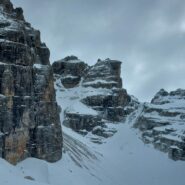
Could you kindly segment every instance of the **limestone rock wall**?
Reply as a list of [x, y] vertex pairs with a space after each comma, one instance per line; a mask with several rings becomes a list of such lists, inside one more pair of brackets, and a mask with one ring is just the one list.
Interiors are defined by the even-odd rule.
[[25, 22], [22, 9], [18, 8], [14, 9], [12, 3], [8, 0], [0, 0], [0, 156], [14, 164], [30, 156], [53, 162], [59, 160], [62, 154], [62, 134], [59, 116], [59, 109], [55, 97], [55, 93], [53, 81], [53, 72], [49, 62], [49, 50], [44, 43], [41, 42], [40, 37], [40, 31], [33, 29], [29, 23]]

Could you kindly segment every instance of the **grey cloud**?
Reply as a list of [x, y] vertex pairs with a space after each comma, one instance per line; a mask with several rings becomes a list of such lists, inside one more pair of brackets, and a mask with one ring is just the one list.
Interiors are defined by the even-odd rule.
[[22, 6], [25, 11], [25, 17], [35, 27], [41, 30], [42, 34], [42, 40], [46, 42], [51, 51], [51, 62], [72, 54], [76, 55], [90, 64], [93, 64], [99, 58], [111, 58], [118, 59], [123, 61], [122, 73], [123, 77], [124, 87], [127, 88], [129, 93], [133, 94], [143, 101], [150, 100], [155, 93], [162, 87], [168, 90], [172, 90], [180, 87], [184, 89], [185, 69], [185, 46], [184, 42], [185, 38], [185, 0], [92, 0], [16, 0], [12, 0], [15, 6]]

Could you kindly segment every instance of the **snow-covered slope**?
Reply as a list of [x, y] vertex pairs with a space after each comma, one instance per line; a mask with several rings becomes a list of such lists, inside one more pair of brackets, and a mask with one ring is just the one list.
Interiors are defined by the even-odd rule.
[[[154, 150], [152, 145], [145, 145], [140, 138], [140, 132], [133, 128], [133, 124], [135, 123], [135, 119], [141, 114], [142, 108], [141, 106], [137, 111], [133, 112], [127, 119], [125, 123], [115, 124], [117, 125], [111, 124], [118, 132], [112, 137], [107, 139], [101, 145], [93, 143], [88, 139], [88, 136], [83, 136], [78, 134], [70, 129], [63, 126], [64, 138], [64, 150], [63, 159], [60, 161], [52, 164], [36, 159], [27, 159], [15, 167], [6, 164], [3, 167], [3, 171], [9, 178], [0, 178], [0, 184], [5, 184], [3, 179], [9, 179], [7, 184], [9, 185], [13, 185], [13, 183], [10, 179], [20, 175], [20, 185], [28, 183], [41, 185], [41, 183], [53, 185], [110, 185], [184, 185], [185, 177], [184, 179], [185, 162], [179, 161], [174, 161], [170, 159], [163, 153], [157, 150]], [[31, 176], [35, 181], [26, 180], [25, 181], [24, 176]], [[5, 161], [1, 161], [1, 167]], [[8, 172], [14, 169], [11, 173]]]
[[[45, 177], [42, 181], [42, 183], [37, 181], [34, 181], [32, 177], [26, 175], [24, 172], [25, 169], [21, 168], [20, 168], [13, 166], [4, 160], [2, 159], [0, 159], [0, 184], [3, 185], [13, 185], [17, 184], [22, 185], [45, 185], [48, 183], [44, 183], [45, 179]], [[39, 160], [38, 166], [42, 165], [41, 164], [41, 162]], [[32, 160], [29, 160], [30, 165], [32, 162]], [[35, 170], [34, 169], [32, 173], [34, 173]]]
[[[0, 168], [3, 175], [0, 179], [0, 184], [5, 185], [12, 185], [16, 182], [20, 185], [40, 184], [65, 185], [111, 185], [155, 185], [184, 185], [184, 178], [185, 162], [175, 162], [167, 158], [165, 154], [153, 149], [153, 147], [149, 145], [144, 145], [142, 141], [138, 138], [140, 134], [134, 129], [132, 127], [131, 129], [134, 117], [134, 113], [128, 120], [127, 123], [123, 124], [115, 125], [115, 127], [118, 131], [113, 137], [106, 140], [106, 143], [99, 145], [92, 143], [86, 138], [64, 127], [64, 146], [65, 150], [62, 161], [52, 164], [36, 159], [27, 159], [15, 167], [11, 166], [4, 161], [0, 161]], [[32, 181], [24, 179], [25, 176], [30, 176], [36, 180]]]

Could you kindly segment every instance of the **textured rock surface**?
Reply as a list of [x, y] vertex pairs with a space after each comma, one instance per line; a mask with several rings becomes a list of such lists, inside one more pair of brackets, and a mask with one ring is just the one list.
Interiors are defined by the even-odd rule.
[[[85, 133], [92, 131], [93, 134], [99, 135], [105, 137], [112, 136], [115, 131], [107, 128], [106, 124], [109, 122], [118, 122], [124, 119], [124, 116], [129, 113], [124, 109], [131, 101], [131, 97], [127, 94], [126, 90], [122, 89], [122, 81], [120, 75], [121, 62], [113, 60], [107, 59], [103, 61], [99, 60], [96, 64], [90, 67], [86, 64], [81, 62], [78, 58], [73, 56], [71, 57], [67, 57], [64, 59], [53, 64], [53, 69], [56, 74], [56, 89], [58, 89], [58, 102], [63, 102], [62, 105], [64, 113], [65, 118], [63, 122], [64, 125], [69, 127], [78, 132]], [[64, 79], [68, 78], [69, 75], [74, 77], [75, 76], [79, 77], [78, 83], [73, 84], [69, 90], [68, 87], [64, 82]], [[84, 67], [77, 67], [81, 65]]]
[[169, 93], [162, 88], [155, 96], [150, 103], [146, 103], [143, 105], [143, 109], [141, 114], [138, 118], [136, 124], [135, 122], [135, 127], [139, 128], [142, 132], [142, 137], [144, 141], [148, 143], [152, 143], [158, 149], [164, 152], [168, 152], [169, 157], [175, 160], [185, 160], [185, 90], [180, 89], [173, 91]]
[[84, 79], [83, 84], [84, 87], [88, 87], [101, 88], [106, 88], [111, 89], [115, 87], [116, 88], [122, 88], [122, 80], [120, 76], [121, 70], [121, 62], [119, 61], [107, 59], [102, 61], [102, 60], [99, 59], [95, 65], [90, 68], [87, 74]]
[[23, 159], [29, 156], [35, 157], [52, 162], [61, 159], [62, 136], [59, 115], [59, 110], [55, 98], [55, 93], [53, 81], [53, 74], [52, 69], [49, 63], [49, 50], [44, 43], [41, 43], [39, 31], [32, 28], [29, 23], [25, 22], [22, 9], [18, 8], [14, 9], [12, 3], [8, 0], [0, 0], [0, 156], [14, 164]]
[[123, 118], [125, 114], [123, 107], [124, 107], [129, 104], [130, 98], [127, 94], [126, 90], [122, 89], [112, 89], [109, 94], [88, 95], [81, 101], [85, 103], [85, 104], [91, 107], [95, 110], [99, 111], [103, 116], [103, 118], [112, 121], [121, 121]]
[[87, 74], [82, 82], [82, 86], [87, 88], [89, 87], [94, 88], [94, 91], [99, 91], [96, 89], [105, 89], [109, 90], [109, 93], [100, 94], [94, 95], [88, 94], [83, 100], [82, 98], [82, 102], [96, 110], [100, 112], [103, 116], [103, 118], [112, 121], [120, 121], [124, 118], [125, 113], [123, 108], [127, 105], [128, 105], [130, 101], [130, 97], [127, 93], [125, 89], [122, 88], [122, 80], [120, 76], [121, 66], [121, 62], [119, 61], [107, 59], [103, 61], [99, 59], [95, 65], [91, 67], [87, 73]]
[[75, 56], [69, 56], [61, 60], [54, 62], [52, 66], [53, 68], [54, 73], [57, 74], [61, 75], [61, 82], [65, 88], [72, 88], [79, 84], [79, 81], [80, 83], [82, 77], [84, 76], [85, 72], [88, 67], [88, 65], [84, 63], [84, 62], [80, 60]]
[[101, 121], [101, 117], [93, 115], [89, 115], [74, 113], [68, 113], [68, 111], [65, 115], [66, 119], [65, 119], [63, 124], [67, 126], [68, 127], [72, 128], [72, 129], [77, 131], [83, 129], [85, 129], [87, 131], [92, 131], [93, 128], [97, 126], [100, 126], [104, 123]]

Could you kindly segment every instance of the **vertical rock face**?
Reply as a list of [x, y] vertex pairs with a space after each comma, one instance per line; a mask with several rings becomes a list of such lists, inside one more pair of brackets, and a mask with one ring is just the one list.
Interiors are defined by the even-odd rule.
[[102, 60], [99, 59], [95, 65], [91, 67], [89, 71], [85, 77], [83, 84], [84, 87], [88, 87], [101, 88], [106, 88], [111, 89], [115, 87], [116, 88], [122, 88], [122, 80], [120, 76], [121, 70], [121, 62], [119, 61], [107, 59], [102, 61]]
[[101, 60], [99, 59], [95, 65], [91, 67], [84, 78], [83, 83], [82, 81], [82, 86], [86, 88], [94, 88], [94, 91], [98, 91], [98, 89], [105, 89], [109, 91], [108, 95], [107, 93], [99, 95], [88, 95], [81, 101], [84, 103], [89, 106], [90, 106], [94, 109], [103, 113], [103, 117], [111, 121], [118, 121], [122, 120], [125, 113], [123, 108], [130, 102], [130, 96], [128, 95], [126, 90], [122, 88], [122, 80], [120, 76], [121, 74], [121, 62], [116, 60], [109, 60], [111, 59]]
[[0, 156], [14, 164], [23, 159], [29, 156], [35, 157], [53, 162], [58, 160], [61, 158], [62, 148], [62, 135], [60, 122], [58, 105], [56, 103], [52, 69], [49, 63], [49, 50], [44, 43], [41, 42], [40, 37], [40, 32], [32, 28], [29, 23], [25, 22], [22, 9], [18, 8], [14, 9], [12, 3], [8, 0], [0, 0]]

